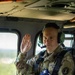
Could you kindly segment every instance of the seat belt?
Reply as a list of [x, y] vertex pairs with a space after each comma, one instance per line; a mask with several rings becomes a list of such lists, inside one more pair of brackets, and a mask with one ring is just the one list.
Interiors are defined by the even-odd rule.
[[51, 75], [58, 75], [58, 72], [61, 65], [62, 60], [67, 51], [68, 50], [64, 50], [58, 54], [57, 57], [55, 66]]

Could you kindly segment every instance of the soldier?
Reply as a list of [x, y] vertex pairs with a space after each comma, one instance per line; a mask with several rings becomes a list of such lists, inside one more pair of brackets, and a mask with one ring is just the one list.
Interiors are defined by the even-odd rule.
[[20, 49], [21, 49], [21, 52], [20, 52], [15, 64], [16, 64], [17, 71], [18, 75], [73, 75], [74, 63], [72, 58], [72, 54], [71, 56], [70, 52], [67, 52], [64, 56], [61, 62], [61, 66], [59, 63], [60, 66], [58, 70], [58, 66], [56, 69], [57, 69], [55, 72], [55, 68], [54, 70], [56, 64], [57, 58], [59, 54], [62, 55], [64, 55], [60, 52], [64, 51], [62, 47], [59, 43], [58, 41], [59, 39], [59, 35], [58, 37], [59, 33], [59, 26], [57, 24], [53, 23], [47, 23], [43, 29], [42, 32], [43, 36], [42, 40], [43, 38], [43, 43], [46, 47], [46, 51], [42, 52], [41, 52], [37, 55], [34, 57], [30, 59], [27, 59], [27, 53], [30, 49], [32, 45], [31, 40], [31, 35], [29, 34], [27, 34], [23, 37]]

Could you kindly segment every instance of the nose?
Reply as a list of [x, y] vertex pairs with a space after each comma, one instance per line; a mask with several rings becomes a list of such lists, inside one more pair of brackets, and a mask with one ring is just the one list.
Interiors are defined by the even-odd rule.
[[50, 41], [49, 39], [46, 39], [46, 45], [48, 45]]

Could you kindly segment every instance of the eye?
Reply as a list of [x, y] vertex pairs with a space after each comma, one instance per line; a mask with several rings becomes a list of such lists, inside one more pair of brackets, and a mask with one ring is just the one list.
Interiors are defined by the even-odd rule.
[[43, 37], [45, 41], [47, 39], [44, 35]]
[[50, 37], [50, 40], [54, 39], [52, 38], [54, 37]]

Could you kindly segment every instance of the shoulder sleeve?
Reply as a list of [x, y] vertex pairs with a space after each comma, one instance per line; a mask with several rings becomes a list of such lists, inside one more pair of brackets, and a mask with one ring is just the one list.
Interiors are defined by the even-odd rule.
[[67, 52], [64, 57], [62, 61], [61, 66], [59, 70], [58, 75], [73, 75], [74, 66], [74, 62], [72, 56], [70, 52]]
[[27, 60], [26, 57], [27, 54], [22, 54], [20, 53], [17, 58], [15, 62], [15, 63], [17, 70], [17, 74], [20, 75], [31, 75], [29, 74], [33, 73], [33, 65], [36, 61], [39, 56], [39, 55], [36, 56], [32, 58]]

